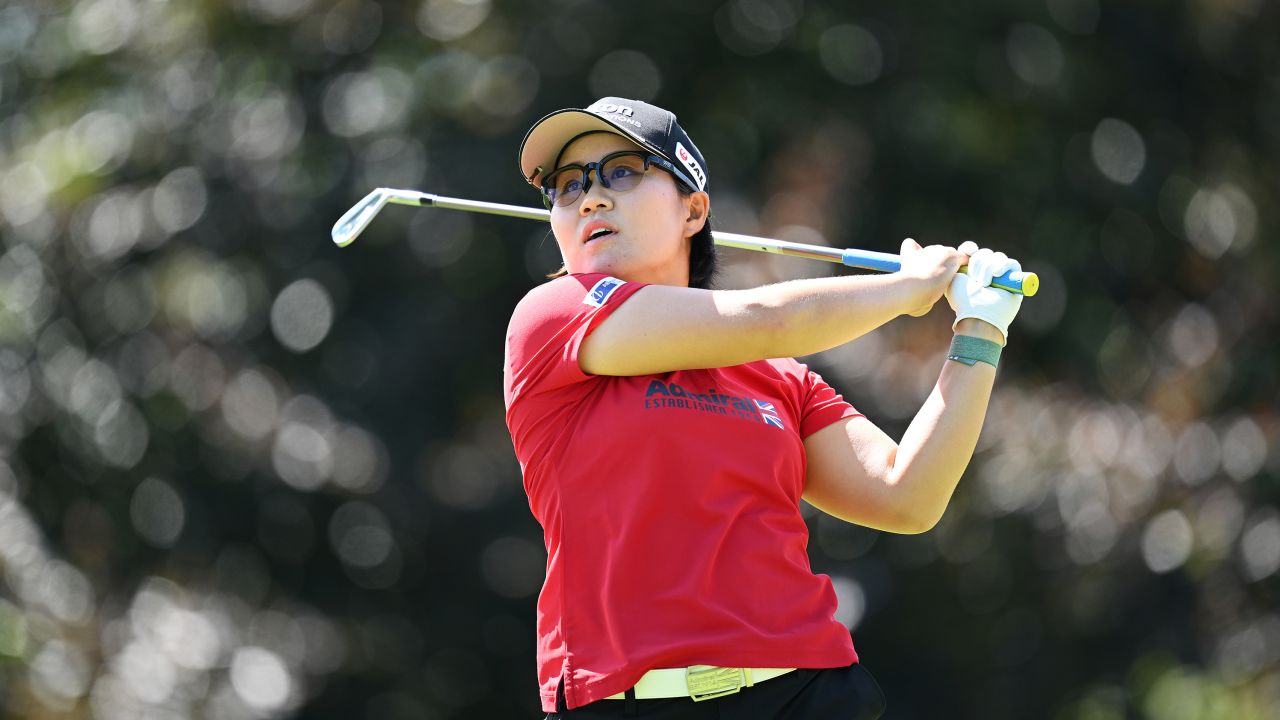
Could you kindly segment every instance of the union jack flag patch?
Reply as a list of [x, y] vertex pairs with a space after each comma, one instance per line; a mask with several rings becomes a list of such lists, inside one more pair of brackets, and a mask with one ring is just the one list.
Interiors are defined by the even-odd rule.
[[785, 429], [784, 424], [777, 411], [773, 403], [756, 399], [753, 399], [763, 422], [780, 429]]

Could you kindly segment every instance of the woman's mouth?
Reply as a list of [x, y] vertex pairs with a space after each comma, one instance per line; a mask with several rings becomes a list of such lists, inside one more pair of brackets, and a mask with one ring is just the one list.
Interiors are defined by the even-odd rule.
[[592, 221], [583, 228], [581, 239], [584, 244], [604, 238], [617, 233], [617, 229], [602, 221]]

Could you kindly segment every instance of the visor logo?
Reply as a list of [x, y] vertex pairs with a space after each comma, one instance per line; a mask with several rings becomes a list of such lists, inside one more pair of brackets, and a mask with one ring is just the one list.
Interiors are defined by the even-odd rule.
[[691, 174], [692, 177], [697, 184], [699, 190], [704, 189], [706, 182], [706, 176], [701, 166], [681, 143], [677, 141], [676, 146], [676, 157]]
[[593, 105], [588, 109], [594, 112], [602, 114], [605, 113], [615, 113], [624, 115], [626, 117], [632, 117], [634, 113], [633, 108], [612, 103], [602, 103]]

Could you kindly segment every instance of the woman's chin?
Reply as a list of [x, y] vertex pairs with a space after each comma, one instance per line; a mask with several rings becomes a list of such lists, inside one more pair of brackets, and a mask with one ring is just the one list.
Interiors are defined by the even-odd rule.
[[626, 270], [627, 264], [611, 253], [604, 252], [602, 253], [595, 253], [576, 264], [579, 269], [575, 272], [588, 273], [600, 273], [616, 275]]

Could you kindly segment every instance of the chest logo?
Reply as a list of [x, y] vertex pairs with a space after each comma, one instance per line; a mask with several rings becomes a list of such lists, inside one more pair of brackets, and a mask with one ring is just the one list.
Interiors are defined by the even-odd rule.
[[690, 392], [677, 383], [653, 379], [645, 392], [645, 409], [680, 409], [711, 413], [755, 421], [780, 429], [786, 429], [785, 424], [774, 404], [769, 401], [720, 393], [713, 388], [704, 393]]

